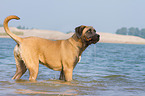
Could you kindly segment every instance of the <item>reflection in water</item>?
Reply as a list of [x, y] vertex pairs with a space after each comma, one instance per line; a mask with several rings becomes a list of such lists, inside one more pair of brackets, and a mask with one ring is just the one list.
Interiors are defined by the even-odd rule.
[[52, 95], [78, 95], [76, 94], [71, 93], [75, 90], [68, 90], [64, 92], [43, 92], [30, 90], [24, 89], [17, 89], [16, 93], [21, 94], [45, 94], [49, 95], [47, 94]]
[[[21, 80], [17, 80], [15, 81], [17, 84], [25, 86], [26, 89], [17, 89], [16, 88], [15, 93], [20, 94], [42, 94], [57, 95], [77, 95], [77, 91], [79, 90], [73, 89], [68, 89], [70, 88], [66, 89], [68, 88], [61, 90], [61, 87], [62, 88], [68, 86], [74, 86], [74, 87], [78, 85], [76, 84], [74, 84], [70, 82], [67, 82], [59, 80], [52, 80], [36, 81], [30, 81], [19, 79]], [[31, 87], [34, 87], [35, 90], [31, 90], [29, 89], [34, 89]], [[56, 89], [60, 89], [60, 90], [54, 90]], [[41, 89], [40, 91], [40, 87], [42, 87]], [[53, 85], [53, 90], [52, 88]], [[35, 88], [36, 87], [38, 88]], [[49, 87], [51, 88], [48, 88]]]

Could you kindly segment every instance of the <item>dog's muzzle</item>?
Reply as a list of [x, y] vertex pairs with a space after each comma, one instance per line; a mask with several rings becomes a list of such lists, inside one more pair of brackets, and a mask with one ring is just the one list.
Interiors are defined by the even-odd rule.
[[94, 44], [97, 43], [100, 39], [100, 35], [99, 34], [95, 34], [92, 38], [92, 41], [95, 41], [93, 42]]
[[100, 39], [100, 35], [99, 34], [95, 34], [95, 35], [91, 37], [86, 37], [85, 35], [86, 42], [90, 44], [92, 44], [93, 42], [93, 44], [97, 43]]

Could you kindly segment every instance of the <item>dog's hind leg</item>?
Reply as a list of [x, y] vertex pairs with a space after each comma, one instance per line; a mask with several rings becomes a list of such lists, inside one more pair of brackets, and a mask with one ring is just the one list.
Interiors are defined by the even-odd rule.
[[24, 60], [19, 60], [15, 55], [16, 67], [16, 72], [12, 79], [20, 79], [22, 75], [26, 72], [27, 69], [23, 61]]
[[12, 79], [20, 79], [22, 75], [26, 72], [27, 69], [24, 62], [21, 57], [20, 54], [18, 45], [16, 45], [14, 49], [14, 55], [16, 63], [16, 72]]
[[[26, 59], [26, 66], [29, 71], [29, 80], [33, 81], [36, 80], [38, 74], [39, 68], [39, 59], [35, 59], [30, 57]], [[38, 60], [38, 61], [37, 62], [37, 60]]]

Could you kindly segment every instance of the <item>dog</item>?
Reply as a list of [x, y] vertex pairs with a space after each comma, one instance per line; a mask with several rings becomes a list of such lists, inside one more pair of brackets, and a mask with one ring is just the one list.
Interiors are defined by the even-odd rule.
[[17, 44], [14, 49], [14, 56], [16, 63], [16, 72], [12, 79], [20, 79], [22, 75], [26, 72], [27, 68], [29, 71], [29, 80], [36, 80], [38, 73], [39, 67], [39, 63], [51, 69], [56, 71], [60, 71], [60, 76], [59, 78], [60, 80], [71, 81], [72, 79], [73, 70], [78, 62], [80, 57], [82, 53], [89, 45], [94, 44], [98, 42], [100, 38], [100, 35], [96, 33], [96, 30], [91, 26], [85, 26], [83, 25], [75, 28], [75, 32], [71, 38], [64, 40], [58, 40], [54, 41], [41, 38], [37, 37], [30, 37], [22, 38], [17, 36], [10, 31], [8, 27], [8, 22], [12, 19], [14, 19], [19, 20], [20, 18], [14, 15], [12, 15], [5, 18], [4, 23], [4, 27], [5, 31]]

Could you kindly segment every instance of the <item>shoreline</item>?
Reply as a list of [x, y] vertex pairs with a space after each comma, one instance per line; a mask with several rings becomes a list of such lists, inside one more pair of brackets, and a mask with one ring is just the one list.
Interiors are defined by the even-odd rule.
[[[109, 40], [102, 40], [102, 39], [97, 43], [106, 43], [119, 44], [134, 44], [141, 45], [145, 45], [145, 40], [144, 42], [140, 42], [138, 41], [139, 42], [135, 42], [127, 41], [129, 42], [125, 41], [127, 42], [119, 41], [115, 41], [111, 40], [113, 41]], [[12, 38], [9, 36], [0, 36], [0, 38]], [[22, 38], [26, 38], [23, 36], [22, 36], [16, 35]], [[56, 40], [56, 39], [54, 39], [44, 38], [47, 39], [52, 40]], [[31, 36], [27, 36], [25, 37], [29, 37]], [[40, 36], [36, 36], [34, 37], [38, 37]], [[57, 40], [61, 40], [62, 39], [58, 39]], [[41, 36], [40, 38], [42, 38]], [[62, 40], [64, 40], [63, 38]]]
[[[73, 32], [69, 33], [65, 33], [57, 31], [42, 30], [38, 29], [25, 30], [14, 28], [16, 27], [10, 27], [10, 30], [13, 32], [15, 32], [19, 33], [19, 32], [23, 33], [23, 35], [19, 35], [15, 34], [18, 36], [23, 38], [33, 36], [47, 39], [54, 40], [64, 40], [69, 38], [75, 33]], [[97, 32], [100, 36], [100, 41], [98, 42], [103, 43], [111, 43], [126, 44], [138, 44], [145, 45], [145, 39], [141, 38], [142, 37], [133, 36], [125, 35], [121, 35], [109, 33], [101, 32]], [[2, 36], [4, 35], [0, 35], [0, 38], [10, 38], [10, 36], [6, 35]], [[4, 29], [2, 28], [4, 27], [0, 27], [0, 33], [5, 33]]]

